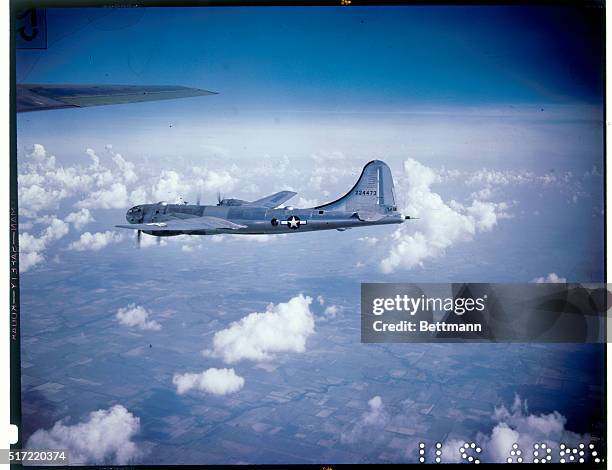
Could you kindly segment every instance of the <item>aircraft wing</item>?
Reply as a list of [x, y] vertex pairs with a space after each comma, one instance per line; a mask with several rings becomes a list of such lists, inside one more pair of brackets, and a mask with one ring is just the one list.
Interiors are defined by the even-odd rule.
[[86, 107], [93, 106], [153, 101], [210, 95], [217, 93], [205, 90], [180, 86], [174, 86], [102, 85], [45, 84], [16, 84], [16, 109], [17, 113], [53, 109]]
[[188, 232], [192, 231], [217, 229], [238, 230], [247, 226], [237, 224], [221, 218], [209, 216], [203, 216], [184, 219], [175, 219], [161, 222], [138, 224], [132, 224], [116, 225], [116, 227], [138, 230], [149, 232], [168, 232], [183, 231]]
[[282, 191], [249, 203], [248, 205], [261, 207], [265, 207], [271, 209], [275, 208], [282, 204], [296, 195], [298, 193], [291, 191]]

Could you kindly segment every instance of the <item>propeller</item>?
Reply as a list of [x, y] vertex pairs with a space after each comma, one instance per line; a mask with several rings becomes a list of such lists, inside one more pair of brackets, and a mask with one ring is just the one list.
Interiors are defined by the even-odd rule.
[[142, 235], [141, 230], [137, 230], [137, 246], [140, 250], [141, 246], [141, 241]]
[[160, 246], [161, 244], [161, 237], [157, 236], [159, 237], [155, 237], [157, 238], [157, 245]]
[[217, 198], [218, 204], [216, 205], [221, 205], [222, 199], [223, 201], [222, 196], [220, 191], [217, 191]]
[[199, 206], [200, 206], [201, 200], [201, 193], [199, 192], [198, 191], [196, 204]]

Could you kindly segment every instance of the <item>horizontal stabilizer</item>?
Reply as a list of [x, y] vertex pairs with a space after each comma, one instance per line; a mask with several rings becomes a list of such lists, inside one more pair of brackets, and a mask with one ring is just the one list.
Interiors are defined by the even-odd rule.
[[170, 232], [183, 231], [187, 232], [205, 230], [238, 230], [247, 226], [237, 224], [221, 218], [209, 216], [203, 216], [184, 219], [176, 219], [160, 222], [136, 224], [132, 224], [116, 225], [116, 227], [145, 231], [146, 232]]
[[359, 212], [355, 212], [355, 214], [358, 218], [358, 219], [362, 221], [373, 222], [377, 221], [385, 217], [385, 214], [379, 212], [367, 211], [357, 211]]

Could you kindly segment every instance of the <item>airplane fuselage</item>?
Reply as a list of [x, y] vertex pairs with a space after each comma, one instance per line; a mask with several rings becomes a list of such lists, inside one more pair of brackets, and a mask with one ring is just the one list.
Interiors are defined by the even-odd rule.
[[[391, 211], [379, 220], [373, 221], [365, 221], [358, 218], [354, 212], [318, 209], [314, 208], [304, 209], [282, 208], [270, 209], [245, 205], [243, 206], [168, 204], [163, 202], [155, 204], [145, 204], [132, 208], [133, 212], [126, 215], [126, 219], [131, 223], [160, 224], [172, 220], [206, 216], [217, 217], [246, 227], [230, 231], [234, 234], [268, 234], [293, 233], [335, 229], [342, 230], [355, 227], [388, 224], [401, 224], [404, 220], [401, 214], [396, 211]], [[171, 236], [183, 234], [196, 235], [208, 235], [228, 233], [226, 229], [218, 229], [169, 232], [150, 232], [145, 229], [144, 233], [160, 236]]]
[[362, 226], [400, 224], [411, 217], [403, 217], [398, 211], [395, 201], [394, 186], [390, 168], [383, 161], [374, 160], [365, 165], [358, 180], [348, 193], [333, 201], [315, 207], [299, 209], [281, 206], [298, 193], [293, 191], [283, 190], [253, 201], [248, 201], [232, 198], [219, 200], [218, 205], [208, 205], [170, 204], [163, 202], [134, 206], [127, 211], [126, 218], [129, 224], [121, 224], [116, 227], [137, 230], [139, 241], [141, 232], [155, 236], [198, 235], [210, 235], [228, 233], [249, 235], [254, 234], [283, 234], [335, 229], [340, 231]]

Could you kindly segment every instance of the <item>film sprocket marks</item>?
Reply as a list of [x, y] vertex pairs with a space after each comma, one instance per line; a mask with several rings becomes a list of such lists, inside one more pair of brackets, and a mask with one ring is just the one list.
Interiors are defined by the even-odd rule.
[[19, 430], [18, 443], [0, 454], [0, 460], [23, 466], [279, 466], [306, 465], [330, 470], [340, 464], [501, 463], [561, 463], [606, 464], [605, 342], [610, 288], [605, 284], [604, 5], [598, 2], [520, 5], [383, 4], [344, 0], [335, 4], [145, 3], [125, 5], [12, 1], [10, 273], [11, 421]]

